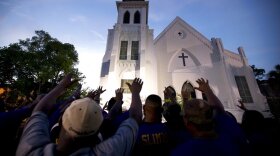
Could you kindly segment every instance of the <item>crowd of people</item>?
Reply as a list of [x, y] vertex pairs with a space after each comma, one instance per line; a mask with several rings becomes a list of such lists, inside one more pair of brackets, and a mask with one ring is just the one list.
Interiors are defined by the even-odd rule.
[[1, 155], [14, 155], [18, 156], [35, 155], [74, 155], [98, 155], [102, 156], [106, 155], [119, 156], [154, 156], [158, 155], [163, 156], [231, 156], [278, 155], [279, 135], [277, 131], [279, 130], [279, 124], [272, 124], [272, 120], [267, 121], [260, 112], [253, 110], [247, 110], [241, 100], [239, 106], [244, 112], [241, 123], [238, 123], [233, 115], [229, 112], [225, 110], [223, 105], [211, 89], [208, 80], [201, 78], [196, 81], [198, 86], [193, 89], [203, 92], [207, 100], [192, 98], [189, 91], [186, 88], [187, 82], [182, 85], [181, 93], [182, 99], [182, 106], [178, 103], [175, 89], [171, 86], [167, 86], [164, 90], [164, 100], [158, 95], [152, 94], [147, 97], [143, 105], [140, 96], [141, 90], [144, 83], [141, 78], [135, 78], [131, 84], [127, 83], [132, 96], [130, 108], [122, 112], [123, 96], [124, 89], [120, 88], [115, 89], [115, 97], [109, 97], [105, 107], [101, 108], [100, 103], [100, 95], [107, 90], [100, 87], [90, 92], [84, 97], [81, 96], [81, 85], [66, 99], [62, 101], [57, 100], [69, 87], [79, 81], [72, 79], [71, 74], [67, 74], [56, 87], [54, 87], [49, 93], [39, 95], [33, 102], [17, 110], [6, 112], [0, 112]]

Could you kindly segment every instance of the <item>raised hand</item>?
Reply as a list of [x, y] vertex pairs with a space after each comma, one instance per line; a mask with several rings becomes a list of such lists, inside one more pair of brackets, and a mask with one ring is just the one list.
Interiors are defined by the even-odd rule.
[[99, 86], [96, 91], [97, 91], [97, 94], [101, 95], [102, 93], [106, 91], [106, 89], [104, 89], [103, 91], [102, 86]]
[[72, 80], [72, 74], [70, 73], [68, 74], [59, 82], [58, 86], [65, 88], [66, 88], [79, 81], [76, 79]]
[[210, 89], [212, 88], [210, 88], [208, 80], [203, 80], [205, 79], [201, 78], [196, 81], [198, 83], [199, 87], [194, 87], [194, 89], [196, 89], [202, 92], [206, 93], [212, 90]]
[[72, 79], [72, 74], [67, 74], [59, 83], [59, 84], [43, 97], [36, 106], [32, 112], [41, 111], [47, 114], [55, 107], [55, 102], [58, 97], [63, 93], [65, 92], [67, 88], [79, 81], [76, 79]]
[[142, 119], [142, 105], [140, 96], [140, 92], [142, 88], [143, 82], [140, 78], [135, 78], [132, 84], [127, 83], [128, 86], [132, 94], [132, 98], [131, 105], [129, 110], [130, 114], [130, 117], [134, 118], [137, 122], [138, 123], [140, 123]]
[[247, 109], [244, 104], [241, 98], [240, 100], [237, 101], [241, 104], [236, 106], [240, 107], [239, 108], [245, 111], [247, 110]]
[[198, 83], [199, 87], [194, 87], [194, 89], [196, 89], [204, 93], [205, 93], [206, 96], [208, 100], [208, 104], [214, 107], [220, 112], [225, 113], [224, 107], [220, 100], [218, 98], [213, 92], [209, 85], [209, 84], [208, 80], [203, 80], [205, 79], [201, 78], [196, 81]]
[[135, 94], [139, 94], [142, 88], [143, 82], [140, 78], [135, 78], [132, 83], [133, 84], [126, 83], [128, 86], [132, 94], [135, 93]]
[[124, 89], [120, 88], [119, 87], [116, 91], [115, 89], [116, 98], [115, 96], [116, 100], [117, 101], [122, 101], [123, 99], [123, 95]]
[[97, 95], [97, 91], [96, 90], [92, 90], [88, 92], [87, 97], [92, 98], [90, 99], [94, 99]]
[[122, 108], [123, 100], [122, 102], [124, 89], [120, 88], [119, 88], [115, 90], [115, 95], [116, 93], [115, 99], [116, 101], [113, 106], [109, 111], [108, 116], [109, 119], [112, 119], [116, 117], [121, 112]]
[[102, 87], [103, 86], [99, 86], [96, 90], [93, 90], [88, 93], [87, 96], [88, 97], [94, 100], [100, 100], [100, 95], [107, 90], [103, 90]]

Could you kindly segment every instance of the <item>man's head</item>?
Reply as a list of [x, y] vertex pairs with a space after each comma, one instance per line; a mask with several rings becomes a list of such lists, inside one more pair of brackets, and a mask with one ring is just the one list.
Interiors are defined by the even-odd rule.
[[189, 123], [195, 126], [196, 128], [197, 129], [201, 131], [209, 131], [213, 130], [214, 119], [213, 121], [214, 113], [213, 109], [207, 102], [207, 101], [199, 99], [194, 99], [190, 100], [185, 103], [184, 104], [184, 120], [186, 125], [190, 124]]
[[176, 93], [175, 89], [171, 86], [168, 86], [166, 89], [171, 93], [171, 97], [174, 98], [176, 98]]
[[156, 118], [161, 120], [162, 106], [162, 102], [161, 98], [158, 95], [152, 94], [150, 95], [146, 98], [146, 99], [145, 103], [143, 107], [144, 111], [144, 115], [147, 116], [147, 115], [154, 116]]
[[93, 100], [89, 98], [82, 98], [84, 99], [79, 99], [72, 102], [70, 106], [66, 109], [62, 117], [62, 125], [64, 129], [68, 134], [70, 137], [75, 138], [81, 138], [89, 136], [91, 136], [97, 133], [103, 121], [102, 111], [100, 106]]

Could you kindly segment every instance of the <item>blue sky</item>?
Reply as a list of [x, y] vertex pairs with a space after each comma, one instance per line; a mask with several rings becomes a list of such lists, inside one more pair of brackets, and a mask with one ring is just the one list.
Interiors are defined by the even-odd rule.
[[[224, 44], [224, 48], [237, 53], [237, 47], [242, 46], [244, 49], [250, 65], [255, 65], [260, 68], [264, 68], [267, 72], [273, 69], [276, 64], [280, 64], [280, 0], [150, 0], [149, 15], [149, 27], [154, 30], [154, 38], [177, 16], [180, 17], [209, 39], [213, 37], [221, 38]], [[98, 86], [99, 82], [100, 69], [102, 58], [105, 52], [107, 37], [107, 30], [112, 28], [117, 19], [117, 12], [115, 0], [0, 0], [0, 46], [6, 46], [12, 43], [18, 42], [19, 39], [25, 39], [34, 36], [35, 30], [43, 30], [47, 32], [52, 36], [65, 43], [70, 43], [74, 45], [79, 54], [79, 69], [84, 73], [87, 78], [84, 85], [94, 89]]]

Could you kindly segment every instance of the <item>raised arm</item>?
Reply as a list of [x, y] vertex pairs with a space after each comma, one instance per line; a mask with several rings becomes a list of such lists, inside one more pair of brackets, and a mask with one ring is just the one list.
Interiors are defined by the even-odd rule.
[[132, 94], [132, 100], [131, 105], [129, 110], [130, 116], [131, 117], [135, 119], [138, 123], [140, 123], [142, 119], [142, 105], [140, 96], [140, 92], [142, 88], [143, 82], [140, 78], [135, 78], [132, 84], [126, 83], [128, 86]]
[[34, 112], [40, 111], [45, 113], [48, 114], [55, 106], [56, 102], [55, 102], [58, 97], [65, 92], [66, 89], [74, 83], [78, 81], [79, 80], [71, 80], [72, 76], [72, 74], [67, 74], [58, 85], [54, 88], [47, 94], [42, 98], [36, 106], [33, 111]]
[[105, 93], [106, 89], [104, 90], [103, 91], [102, 86], [99, 86], [97, 89], [92, 91], [88, 93], [87, 97], [91, 98], [92, 99], [98, 103], [99, 105], [100, 103], [100, 96], [104, 91]]
[[116, 96], [116, 98], [115, 96], [116, 101], [112, 108], [110, 109], [109, 113], [109, 117], [110, 119], [114, 118], [118, 115], [118, 111], [122, 108], [123, 100], [122, 102], [124, 89], [120, 88], [118, 88], [115, 92]]
[[223, 105], [216, 95], [213, 92], [209, 85], [209, 84], [208, 80], [203, 80], [205, 79], [201, 78], [196, 81], [198, 83], [199, 87], [193, 87], [196, 89], [204, 93], [205, 93], [206, 96], [208, 100], [209, 105], [213, 106], [214, 107], [221, 112], [225, 112]]

